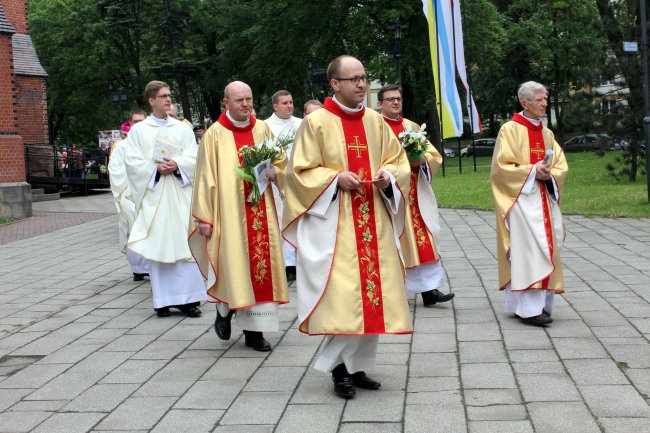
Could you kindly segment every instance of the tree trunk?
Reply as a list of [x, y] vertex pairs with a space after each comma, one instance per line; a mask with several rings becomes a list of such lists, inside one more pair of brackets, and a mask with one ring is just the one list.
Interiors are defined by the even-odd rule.
[[[623, 31], [619, 22], [617, 21], [612, 2], [608, 0], [596, 0], [598, 10], [604, 25], [605, 32], [610, 46], [615, 55], [621, 72], [630, 91], [628, 102], [632, 115], [630, 120], [631, 122], [632, 130], [637, 131], [643, 127], [642, 117], [644, 112], [643, 105], [643, 81], [639, 78], [638, 66], [636, 62], [630, 60], [627, 54], [623, 52], [623, 42], [624, 38]], [[637, 164], [638, 146], [634, 145], [634, 139], [630, 147], [631, 158], [629, 180], [632, 182], [636, 181], [637, 173], [638, 169]], [[633, 13], [636, 18], [637, 24], [639, 20], [638, 13], [638, 3], [634, 0], [630, 0], [628, 13]]]
[[170, 17], [170, 0], [163, 0], [163, 7], [167, 28], [167, 32], [170, 42], [172, 54], [173, 72], [179, 87], [179, 93], [184, 117], [190, 121], [192, 119], [189, 99], [187, 87], [187, 83], [184, 76], [177, 63], [180, 58], [180, 44], [177, 37], [178, 33], [178, 30], [176, 25]]
[[202, 94], [209, 113], [210, 119], [214, 122], [216, 122], [220, 115], [221, 111], [221, 106], [219, 98], [212, 98], [210, 94], [204, 91]]

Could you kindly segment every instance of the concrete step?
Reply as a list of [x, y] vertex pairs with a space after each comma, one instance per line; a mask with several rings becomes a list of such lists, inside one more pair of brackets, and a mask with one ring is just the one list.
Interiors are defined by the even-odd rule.
[[56, 192], [58, 193], [40, 194], [32, 195], [32, 202], [39, 202], [46, 201], [59, 200], [60, 198], [60, 193]]
[[33, 196], [36, 195], [43, 195], [45, 192], [46, 191], [42, 188], [32, 188], [31, 191]]

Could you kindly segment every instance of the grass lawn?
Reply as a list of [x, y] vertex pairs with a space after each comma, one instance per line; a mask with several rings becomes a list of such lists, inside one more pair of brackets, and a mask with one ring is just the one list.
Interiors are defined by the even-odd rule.
[[[616, 152], [608, 152], [603, 158], [589, 152], [566, 154], [569, 165], [569, 170], [562, 201], [562, 212], [567, 213], [577, 213], [589, 216], [622, 217], [650, 217], [650, 210], [645, 175], [639, 177], [636, 183], [618, 182], [609, 175], [605, 167], [608, 162], [613, 162]], [[458, 171], [458, 158], [445, 159], [445, 177], [442, 176], [442, 169], [439, 170], [434, 181], [434, 190], [440, 207], [463, 208], [471, 208], [487, 210], [493, 210], [493, 200], [490, 184], [490, 157], [477, 157], [477, 171], [473, 172], [473, 158], [462, 158], [462, 176]]]
[[14, 222], [14, 220], [10, 218], [0, 218], [0, 226]]

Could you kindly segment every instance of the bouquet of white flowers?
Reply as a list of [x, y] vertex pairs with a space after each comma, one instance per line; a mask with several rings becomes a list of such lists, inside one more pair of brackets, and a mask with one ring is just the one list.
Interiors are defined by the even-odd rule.
[[398, 137], [400, 140], [409, 160], [415, 161], [421, 159], [426, 154], [429, 143], [426, 134], [426, 124], [422, 124], [419, 131], [415, 131], [410, 124], [406, 126], [404, 131], [400, 133]]
[[238, 175], [246, 182], [252, 184], [252, 188], [246, 201], [253, 204], [258, 204], [261, 198], [261, 193], [258, 184], [255, 170], [257, 166], [264, 162], [268, 161], [269, 165], [278, 160], [283, 153], [292, 146], [295, 137], [292, 135], [282, 136], [274, 140], [269, 139], [258, 145], [250, 146], [244, 146], [238, 151], [242, 158], [242, 165], [236, 168]]

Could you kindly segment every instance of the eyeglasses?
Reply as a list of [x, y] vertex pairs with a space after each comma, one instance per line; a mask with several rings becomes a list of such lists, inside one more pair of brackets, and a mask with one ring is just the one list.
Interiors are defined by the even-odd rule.
[[156, 98], [163, 99], [171, 99], [171, 94], [165, 94], [161, 95], [157, 95]]
[[385, 97], [387, 98], [383, 98], [382, 101], [387, 101], [390, 103], [396, 102], [400, 102], [402, 101], [402, 97]]
[[339, 81], [349, 81], [353, 84], [356, 85], [360, 83], [360, 82], [367, 83], [367, 76], [363, 75], [365, 76], [358, 76], [346, 78], [340, 77], [333, 78]]

